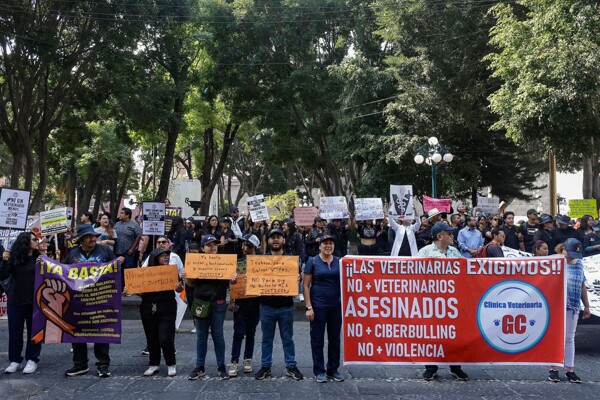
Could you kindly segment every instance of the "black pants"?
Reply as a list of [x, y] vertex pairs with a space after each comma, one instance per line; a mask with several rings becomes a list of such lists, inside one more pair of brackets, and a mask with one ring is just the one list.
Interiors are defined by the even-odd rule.
[[176, 365], [175, 349], [174, 343], [175, 337], [175, 323], [177, 311], [177, 305], [173, 294], [173, 301], [160, 303], [142, 303], [140, 307], [140, 312], [143, 326], [146, 337], [149, 354], [149, 366], [156, 366], [160, 365], [161, 349], [167, 366], [172, 366]]
[[[84, 368], [88, 368], [87, 345], [86, 343], [73, 343], [73, 361], [76, 366]], [[109, 343], [94, 343], [94, 353], [97, 360], [96, 365], [97, 367], [104, 366], [108, 367], [110, 363], [109, 350]]]
[[[429, 371], [437, 372], [438, 368], [438, 366], [436, 365], [426, 365], [426, 370], [431, 370]], [[451, 365], [450, 368], [451, 372], [452, 371], [455, 369], [459, 369], [462, 367], [459, 365]]]
[[377, 255], [377, 246], [376, 244], [370, 245], [359, 244], [358, 247], [358, 254], [361, 255], [368, 255], [366, 256], [373, 255]]

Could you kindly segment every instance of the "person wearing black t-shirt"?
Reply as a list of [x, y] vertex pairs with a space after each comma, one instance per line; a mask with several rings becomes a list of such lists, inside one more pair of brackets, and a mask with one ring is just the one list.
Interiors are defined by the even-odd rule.
[[519, 229], [514, 224], [514, 214], [512, 211], [504, 212], [503, 220], [504, 218], [504, 224], [500, 227], [503, 229], [505, 236], [504, 245], [511, 248], [524, 251], [523, 241], [523, 237], [519, 231]]

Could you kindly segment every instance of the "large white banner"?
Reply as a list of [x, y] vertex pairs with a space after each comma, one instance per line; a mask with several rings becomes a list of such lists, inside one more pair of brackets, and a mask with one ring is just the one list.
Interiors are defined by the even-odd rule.
[[590, 310], [593, 315], [600, 316], [600, 255], [595, 255], [597, 256], [585, 257], [581, 260], [584, 266], [588, 296], [590, 306]]
[[252, 196], [247, 198], [248, 208], [252, 221], [256, 222], [259, 221], [265, 221], [269, 219], [269, 215], [265, 200], [263, 194], [259, 195]]
[[165, 235], [165, 204], [162, 202], [143, 202], [142, 209], [142, 222], [143, 235]]
[[396, 217], [401, 220], [406, 219], [413, 220], [415, 217], [413, 203], [413, 190], [412, 185], [390, 185], [390, 198], [391, 202], [389, 211], [391, 215]]
[[30, 192], [28, 191], [9, 188], [2, 188], [0, 194], [0, 227], [2, 227], [17, 230], [25, 230], [27, 223], [28, 212], [29, 206]]
[[381, 198], [354, 198], [355, 212], [355, 220], [360, 221], [380, 219], [384, 218], [383, 205]]
[[344, 219], [349, 217], [348, 207], [345, 196], [333, 196], [331, 197], [320, 197], [320, 217], [324, 219]]

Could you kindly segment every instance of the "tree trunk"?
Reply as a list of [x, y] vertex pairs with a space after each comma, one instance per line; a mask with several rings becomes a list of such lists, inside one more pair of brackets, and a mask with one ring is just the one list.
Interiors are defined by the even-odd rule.
[[96, 190], [96, 186], [100, 177], [100, 171], [97, 161], [91, 161], [88, 167], [88, 175], [84, 185], [81, 190], [78, 200], [77, 215], [88, 211], [92, 197]]
[[155, 197], [157, 202], [164, 202], [168, 194], [168, 190], [171, 178], [171, 173], [173, 166], [176, 143], [178, 138], [181, 122], [183, 115], [183, 106], [185, 95], [185, 91], [174, 99], [173, 114], [169, 123], [168, 131], [168, 135], [163, 162], [160, 181], [158, 191]]
[[590, 199], [594, 197], [592, 197], [593, 187], [593, 178], [594, 174], [593, 169], [593, 162], [592, 157], [584, 155], [583, 158], [583, 174], [582, 191], [584, 199]]
[[[122, 199], [123, 199], [127, 186], [130, 175], [133, 167], [133, 163], [131, 161], [127, 166], [121, 179], [121, 184], [118, 190], [115, 201], [115, 206], [111, 205], [111, 210], [113, 217], [118, 215], [118, 209]], [[117, 168], [120, 169], [120, 167]]]
[[94, 205], [92, 213], [97, 219], [98, 215], [102, 201], [102, 195], [104, 187], [103, 182], [101, 179], [99, 179], [96, 186], [96, 191], [94, 197]]
[[46, 190], [48, 178], [48, 169], [47, 165], [48, 157], [48, 150], [47, 146], [48, 132], [41, 131], [38, 146], [38, 160], [39, 182], [34, 195], [31, 205], [31, 213], [35, 213], [41, 211], [44, 207], [43, 201]]

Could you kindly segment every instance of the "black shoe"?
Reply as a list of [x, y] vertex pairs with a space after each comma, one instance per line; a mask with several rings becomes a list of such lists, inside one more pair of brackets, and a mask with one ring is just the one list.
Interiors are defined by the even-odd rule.
[[189, 374], [187, 380], [196, 380], [204, 376], [205, 376], [205, 371], [204, 366], [197, 366], [190, 375]]
[[560, 379], [558, 370], [550, 370], [549, 373], [548, 380], [552, 381], [553, 382], [560, 382]]
[[569, 382], [576, 383], [580, 383], [583, 381], [573, 372], [566, 372], [566, 377], [568, 378]]
[[467, 381], [469, 380], [469, 376], [459, 367], [457, 368], [451, 368], [450, 370], [450, 374], [456, 378], [458, 380], [463, 381]]
[[424, 380], [429, 381], [433, 380], [437, 375], [436, 371], [428, 369], [426, 369], [422, 376]]
[[86, 367], [74, 366], [73, 367], [65, 372], [65, 375], [71, 377], [84, 374], [88, 372], [89, 370], [90, 369]]
[[296, 380], [303, 380], [304, 376], [303, 375], [298, 369], [297, 367], [293, 367], [287, 369], [286, 375], [291, 377]]
[[98, 376], [101, 378], [106, 378], [111, 376], [108, 366], [103, 365], [98, 367]]
[[267, 367], [263, 367], [256, 373], [255, 378], [255, 379], [259, 380], [263, 380], [268, 377], [272, 376], [271, 371], [271, 369]]
[[149, 351], [147, 346], [141, 353], [143, 354], [141, 355], [149, 355]]
[[225, 380], [229, 379], [229, 376], [224, 365], [217, 367], [217, 376], [218, 380]]

